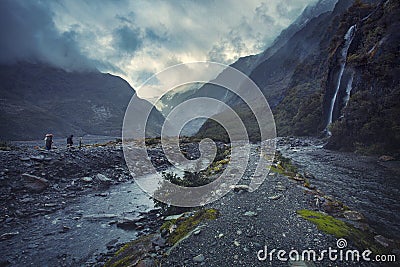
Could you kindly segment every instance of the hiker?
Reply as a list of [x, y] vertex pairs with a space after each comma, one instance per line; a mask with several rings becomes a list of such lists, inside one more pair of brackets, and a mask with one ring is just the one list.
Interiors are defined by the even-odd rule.
[[70, 135], [67, 139], [67, 147], [69, 148], [73, 146], [73, 135]]
[[83, 148], [82, 147], [82, 139], [84, 138], [80, 137], [79, 140], [79, 149]]
[[50, 150], [53, 142], [52, 139], [53, 135], [51, 134], [46, 134], [44, 141], [45, 141], [45, 148], [46, 150]]

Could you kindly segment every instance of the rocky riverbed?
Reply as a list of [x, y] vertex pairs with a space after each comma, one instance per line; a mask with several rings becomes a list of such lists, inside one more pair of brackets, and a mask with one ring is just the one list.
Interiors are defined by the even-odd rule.
[[[19, 143], [12, 150], [0, 152], [0, 160], [2, 164], [0, 183], [1, 197], [0, 226], [0, 266], [102, 266], [124, 244], [139, 237], [148, 238], [148, 265], [157, 262], [163, 266], [289, 266], [304, 266], [276, 260], [259, 261], [256, 254], [266, 246], [270, 249], [300, 250], [309, 248], [319, 250], [336, 247], [336, 237], [318, 229], [316, 225], [299, 215], [298, 210], [327, 211], [317, 200], [334, 199], [341, 201], [357, 214], [363, 214], [362, 223], [367, 224], [373, 236], [382, 236], [373, 241], [380, 245], [397, 241], [399, 205], [399, 184], [395, 178], [398, 174], [396, 160], [384, 161], [374, 157], [362, 157], [352, 154], [324, 150], [319, 143], [312, 139], [279, 139], [279, 150], [299, 166], [298, 172], [307, 176], [307, 184], [304, 177], [291, 177], [275, 168], [256, 192], [247, 192], [246, 185], [256, 164], [258, 145], [253, 145], [248, 170], [239, 182], [240, 186], [217, 201], [204, 207], [217, 210], [219, 215], [215, 220], [202, 221], [190, 235], [172, 248], [165, 233], [159, 229], [165, 222], [165, 218], [159, 209], [155, 209], [153, 201], [135, 184], [124, 162], [121, 144], [114, 141], [86, 146], [81, 149], [67, 149], [62, 147], [49, 151], [42, 150], [33, 143]], [[153, 144], [148, 150], [150, 157], [160, 171], [170, 168], [158, 144]], [[185, 153], [194, 158], [198, 156], [197, 146], [190, 143], [184, 146]], [[354, 266], [353, 262], [335, 263], [324, 261], [316, 266]], [[358, 248], [355, 242], [348, 240], [348, 248]], [[374, 266], [374, 264], [363, 262], [356, 266]], [[390, 243], [390, 253], [399, 253]], [[355, 182], [363, 177], [361, 186]], [[364, 175], [362, 170], [367, 170], [370, 174]]]
[[[80, 149], [76, 147], [68, 150], [60, 141], [54, 149], [47, 151], [41, 148], [41, 142], [16, 142], [8, 149], [0, 152], [0, 199], [1, 203], [0, 216], [0, 247], [1, 251], [0, 266], [60, 266], [83, 265], [91, 266], [109, 250], [140, 235], [158, 229], [157, 219], [160, 215], [154, 207], [154, 203], [134, 182], [124, 161], [121, 143], [114, 141], [104, 142], [106, 138], [102, 138], [103, 143], [87, 144]], [[156, 144], [147, 151], [158, 170], [166, 170], [169, 166]]]
[[[128, 244], [119, 252], [118, 256], [112, 258], [107, 266], [124, 266], [124, 264], [135, 262], [134, 266], [192, 266], [397, 266], [396, 262], [376, 263], [373, 259], [369, 261], [348, 259], [332, 261], [325, 255], [324, 259], [313, 262], [288, 260], [288, 253], [280, 261], [277, 254], [280, 249], [287, 253], [293, 250], [300, 252], [311, 249], [319, 253], [330, 248], [344, 251], [357, 250], [361, 253], [365, 250], [373, 250], [374, 254], [393, 255], [392, 261], [399, 257], [399, 244], [396, 237], [378, 227], [374, 217], [367, 217], [373, 213], [379, 213], [381, 209], [374, 204], [369, 205], [371, 213], [365, 213], [362, 207], [351, 202], [346, 206], [347, 197], [361, 197], [362, 194], [351, 193], [346, 189], [357, 187], [359, 173], [354, 172], [355, 176], [347, 181], [351, 186], [344, 183], [328, 184], [321, 188], [320, 173], [301, 164], [303, 156], [295, 157], [292, 153], [304, 152], [321, 158], [309, 165], [323, 171], [324, 167], [317, 168], [321, 164], [326, 165], [325, 175], [330, 175], [331, 179], [339, 179], [340, 171], [356, 164], [359, 170], [369, 163], [372, 169], [376, 167], [374, 163], [381, 165], [377, 157], [364, 157], [358, 166], [356, 158], [360, 155], [335, 152], [337, 161], [321, 156], [331, 152], [322, 149], [323, 141], [312, 139], [285, 138], [278, 140], [278, 147], [283, 155], [292, 155], [297, 167], [281, 163], [288, 158], [280, 157], [267, 178], [256, 192], [247, 192], [252, 171], [256, 166], [258, 145], [253, 145], [248, 169], [235, 189], [220, 199], [198, 210], [165, 219], [163, 226], [155, 233], [143, 237], [134, 242]], [[384, 212], [393, 214], [384, 218], [386, 225], [390, 225], [394, 231], [399, 230], [396, 219], [399, 201], [396, 195], [391, 195], [394, 206]], [[384, 177], [395, 175], [395, 162], [393, 158], [390, 167], [381, 173], [383, 181], [387, 181]], [[370, 186], [371, 194], [383, 197], [388, 192]], [[365, 174], [364, 183], [374, 182], [374, 177]], [[395, 191], [399, 186], [395, 179], [390, 186]], [[218, 216], [206, 215], [217, 212]], [[275, 253], [270, 259], [270, 252]], [[365, 188], [361, 191], [367, 192]]]

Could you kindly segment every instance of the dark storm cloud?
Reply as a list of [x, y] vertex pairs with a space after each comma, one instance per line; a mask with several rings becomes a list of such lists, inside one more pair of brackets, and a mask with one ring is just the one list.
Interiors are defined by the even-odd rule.
[[131, 28], [127, 26], [123, 26], [114, 31], [114, 39], [115, 43], [119, 49], [125, 52], [132, 54], [141, 48], [143, 44], [143, 37], [140, 29], [138, 28]]
[[161, 35], [156, 32], [152, 29], [148, 28], [146, 28], [145, 33], [146, 38], [150, 41], [153, 42], [164, 42], [168, 41], [168, 38], [166, 33], [165, 33]]
[[115, 18], [121, 22], [126, 23], [132, 24], [133, 22], [133, 21], [125, 16], [120, 15], [116, 15]]
[[80, 50], [75, 40], [75, 32], [71, 31], [69, 32], [59, 33], [56, 29], [52, 17], [52, 11], [40, 1], [0, 0], [0, 63], [13, 63], [19, 61], [43, 62], [69, 70], [85, 70], [94, 69], [94, 64], [80, 53]]
[[121, 75], [134, 85], [143, 81], [149, 75], [177, 63], [201, 60], [211, 60], [232, 64], [238, 57], [261, 52], [273, 41], [280, 31], [289, 25], [306, 5], [317, 0], [250, 0], [242, 1], [220, 0], [193, 0], [187, 1], [173, 0], [169, 1], [157, 0], [25, 0], [0, 0], [0, 63], [13, 62], [24, 60], [43, 61], [69, 70], [95, 68], [103, 71]]

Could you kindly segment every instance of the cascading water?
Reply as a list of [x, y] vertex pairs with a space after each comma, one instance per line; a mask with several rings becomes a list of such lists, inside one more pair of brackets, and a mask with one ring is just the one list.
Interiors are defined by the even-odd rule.
[[[328, 117], [327, 123], [325, 127], [325, 132], [329, 134], [330, 134], [329, 130], [327, 128], [332, 122], [333, 116], [333, 112], [335, 104], [341, 83], [342, 77], [345, 69], [348, 50], [353, 40], [355, 33], [356, 29], [356, 25], [352, 25], [346, 33], [344, 37], [345, 42], [343, 47], [341, 51], [340, 57], [339, 59], [340, 67], [337, 80], [335, 84], [335, 92], [330, 102]], [[351, 85], [350, 83], [350, 87], [351, 89]], [[347, 88], [346, 91], [347, 93]]]
[[350, 98], [350, 94], [352, 89], [352, 85], [354, 77], [354, 73], [352, 72], [347, 84], [346, 89], [346, 94], [344, 98], [345, 105], [346, 107]]

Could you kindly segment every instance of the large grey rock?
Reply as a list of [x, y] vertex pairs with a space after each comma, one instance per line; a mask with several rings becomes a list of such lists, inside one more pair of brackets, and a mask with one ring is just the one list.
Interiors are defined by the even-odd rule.
[[35, 192], [41, 192], [45, 190], [49, 185], [49, 181], [47, 179], [43, 178], [33, 175], [25, 173], [21, 175], [24, 181], [24, 186], [29, 190]]

